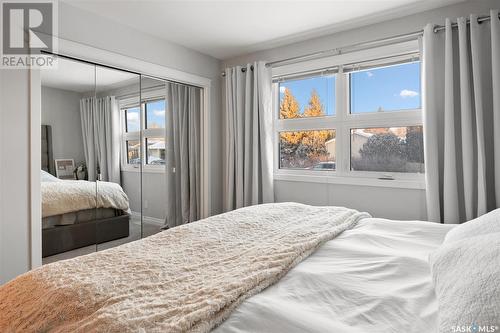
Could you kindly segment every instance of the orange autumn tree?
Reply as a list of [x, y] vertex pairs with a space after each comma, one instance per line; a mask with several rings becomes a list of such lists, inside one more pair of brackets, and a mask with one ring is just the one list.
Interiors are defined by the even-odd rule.
[[299, 105], [297, 101], [288, 88], [285, 88], [283, 97], [280, 104], [280, 119], [286, 119], [299, 118], [300, 116], [300, 109]]
[[[300, 108], [298, 103], [296, 99], [292, 94], [289, 89], [285, 88], [284, 96], [280, 104], [280, 119], [287, 119], [300, 118]], [[291, 145], [298, 145], [301, 141], [305, 132], [282, 132], [280, 135], [282, 142], [285, 142]]]
[[[318, 130], [308, 132], [303, 138], [303, 143], [309, 147], [308, 158], [318, 161], [324, 161], [328, 159], [328, 154], [325, 143], [333, 137], [333, 134], [331, 130]], [[304, 117], [319, 117], [325, 115], [321, 101], [319, 96], [316, 90], [312, 90], [310, 99], [307, 106], [304, 111]]]
[[[319, 130], [315, 131], [302, 131], [286, 132], [280, 133], [281, 145], [280, 143], [281, 163], [283, 167], [297, 167], [302, 168], [314, 166], [316, 163], [328, 160], [328, 153], [325, 142], [333, 138], [333, 131], [329, 130]], [[298, 102], [289, 90], [285, 89], [283, 98], [280, 104], [280, 118], [284, 119], [288, 119], [304, 117], [311, 117], [324, 116], [323, 106], [319, 96], [315, 90], [312, 91], [308, 104], [305, 108], [303, 114], [300, 113], [300, 108]]]

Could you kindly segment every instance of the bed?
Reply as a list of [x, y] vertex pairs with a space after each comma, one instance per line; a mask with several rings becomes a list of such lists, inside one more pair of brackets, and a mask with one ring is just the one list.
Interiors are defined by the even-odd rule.
[[41, 174], [42, 206], [42, 256], [45, 257], [94, 244], [98, 244], [129, 236], [129, 205], [127, 196], [120, 185], [106, 182], [94, 182], [70, 180], [61, 180], [53, 176], [55, 173], [53, 159], [51, 125], [42, 125], [41, 133], [42, 147], [42, 167]]
[[[253, 332], [437, 332], [451, 332], [452, 324], [471, 323], [471, 318], [478, 318], [482, 324], [496, 324], [495, 320], [500, 319], [500, 307], [495, 298], [500, 294], [498, 260], [500, 252], [500, 238], [492, 230], [500, 233], [500, 209], [487, 229], [483, 222], [475, 231], [466, 227], [461, 233], [465, 235], [487, 233], [490, 241], [484, 248], [481, 235], [469, 245], [460, 233], [452, 232], [462, 228], [427, 222], [377, 219], [361, 212], [341, 207], [316, 207], [294, 203], [279, 203], [247, 207], [167, 230], [146, 238], [103, 251], [46, 265], [22, 275], [0, 287], [0, 331], [46, 332], [101, 332]], [[478, 261], [470, 271], [445, 250], [443, 258], [445, 263], [466, 272], [457, 284], [457, 271], [449, 270], [445, 288], [436, 273], [441, 269], [428, 263], [441, 263], [439, 252], [452, 237], [451, 247], [464, 244], [481, 250], [470, 254], [469, 259]], [[458, 294], [453, 285], [457, 285], [469, 295], [460, 294], [456, 301], [466, 304], [440, 307], [444, 289], [450, 290], [453, 298]], [[441, 314], [452, 309], [457, 315], [450, 321], [441, 321]], [[474, 314], [478, 302], [488, 317]], [[487, 276], [481, 276], [487, 269], [481, 263], [491, 267]], [[457, 253], [466, 258], [463, 248]], [[469, 279], [473, 282], [468, 286], [463, 283]]]
[[316, 332], [437, 332], [437, 320], [438, 306], [433, 287], [428, 260], [429, 254], [440, 246], [447, 232], [454, 227], [447, 225], [417, 221], [398, 221], [374, 218], [361, 219], [354, 228], [345, 231], [333, 240], [328, 242], [309, 257], [294, 268], [276, 284], [249, 299], [238, 307], [225, 322], [214, 331], [218, 333], [235, 332], [285, 332], [289, 333]]

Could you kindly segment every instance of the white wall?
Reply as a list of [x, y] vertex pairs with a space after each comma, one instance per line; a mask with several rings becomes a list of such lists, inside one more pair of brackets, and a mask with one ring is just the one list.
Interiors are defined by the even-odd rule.
[[359, 210], [368, 212], [375, 217], [386, 218], [400, 220], [425, 220], [426, 216], [425, 205], [425, 191], [421, 190], [368, 186], [336, 184], [325, 184], [309, 182], [289, 181], [275, 181], [275, 197], [278, 202], [289, 202], [291, 201], [314, 205], [332, 205], [343, 206]]
[[[0, 102], [2, 111], [1, 134], [2, 168], [0, 176], [1, 217], [0, 252], [0, 284], [30, 269], [30, 229], [29, 146], [30, 139], [29, 102], [29, 73], [25, 70], [1, 70], [2, 89]], [[220, 127], [221, 112], [220, 107], [220, 62], [214, 58], [139, 32], [129, 28], [75, 8], [65, 2], [59, 2], [59, 35], [63, 38], [168, 67], [206, 77], [212, 79], [211, 114], [210, 124], [212, 129], [211, 138], [213, 150], [211, 151], [212, 161], [210, 177], [212, 181], [212, 193], [216, 193], [212, 199], [212, 208], [215, 213], [221, 210], [221, 168], [219, 164], [221, 160]]]
[[[4, 187], [4, 177], [1, 176], [4, 174], [3, 161], [7, 160], [4, 157], [3, 150], [3, 141], [4, 143], [3, 134], [3, 126], [4, 122], [3, 115], [3, 107], [1, 102], [0, 104], [0, 160], [1, 158], [0, 166], [0, 283], [4, 280], [4, 276], [5, 272], [4, 267], [3, 248], [3, 244], [5, 236], [3, 236], [3, 214], [4, 208], [3, 199], [4, 195], [2, 190]], [[3, 100], [3, 71], [0, 70], [0, 96]]]
[[47, 87], [42, 87], [41, 94], [41, 119], [42, 125], [51, 125], [52, 133], [53, 159], [70, 158], [74, 159], [75, 163], [85, 162], [82, 133], [79, 102], [81, 98], [81, 94], [75, 92]]
[[[166, 173], [147, 172], [143, 172], [142, 179], [142, 213], [145, 218], [151, 218], [164, 220], [166, 216], [166, 203], [165, 201], [167, 196], [166, 189]], [[122, 171], [122, 186], [129, 198], [130, 208], [133, 212], [140, 213], [141, 211], [141, 190], [137, 190], [141, 188], [141, 174], [137, 172]]]
[[1, 227], [0, 240], [0, 283], [4, 282], [15, 276], [29, 270], [30, 242], [29, 216], [30, 212], [29, 193], [29, 117], [28, 80], [29, 74], [27, 70], [2, 70], [1, 79], [2, 88], [0, 98], [2, 115], [0, 125], [1, 163], [2, 167], [0, 175], [0, 223]]
[[[277, 202], [294, 201], [317, 205], [341, 205], [367, 211], [374, 216], [397, 219], [426, 219], [425, 190], [414, 189], [382, 188], [364, 186], [332, 185], [304, 182], [295, 182], [275, 180], [275, 198]], [[455, 18], [461, 16], [467, 16], [472, 13], [481, 14], [489, 14], [489, 8], [500, 8], [500, 0], [474, 0], [455, 5], [441, 8], [401, 18], [329, 35], [301, 42], [292, 43], [229, 59], [224, 61], [221, 68], [249, 63], [257, 60], [261, 60], [270, 62], [282, 59], [354, 44], [358, 42], [374, 40], [376, 39], [421, 30], [427, 23], [444, 24], [446, 17]]]

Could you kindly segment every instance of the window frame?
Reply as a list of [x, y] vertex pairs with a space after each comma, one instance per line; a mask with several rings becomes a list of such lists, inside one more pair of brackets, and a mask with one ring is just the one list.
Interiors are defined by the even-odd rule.
[[[405, 188], [425, 189], [425, 173], [418, 173], [359, 171], [351, 170], [351, 143], [350, 130], [355, 128], [388, 127], [423, 126], [422, 115], [422, 109], [393, 110], [380, 113], [376, 112], [370, 113], [350, 113], [350, 87], [349, 72], [344, 73], [342, 64], [337, 63], [338, 69], [336, 74], [335, 95], [335, 115], [330, 116], [290, 119], [279, 119], [280, 96], [279, 91], [279, 82], [273, 82], [273, 145], [274, 179], [279, 180], [358, 185]], [[335, 130], [336, 138], [336, 150], [335, 155], [336, 170], [322, 170], [280, 169], [279, 133], [283, 131], [316, 130], [319, 129], [330, 129]], [[356, 59], [367, 60], [375, 59], [373, 50], [356, 52]], [[391, 45], [389, 53], [385, 53], [382, 48], [380, 55], [390, 56], [398, 54], [398, 48]], [[372, 67], [383, 67], [387, 60], [369, 62]], [[282, 69], [280, 74], [286, 76]], [[405, 44], [402, 49], [408, 48]], [[383, 177], [392, 179], [379, 179]], [[416, 49], [414, 53], [419, 53]]]
[[[149, 129], [145, 128], [146, 124], [146, 103], [163, 99], [166, 99], [165, 90], [157, 90], [145, 92], [142, 92], [140, 106], [140, 131], [126, 132], [127, 124], [124, 110], [128, 108], [138, 107], [139, 97], [137, 95], [125, 98], [119, 100], [120, 120], [120, 149], [121, 153], [120, 164], [121, 171], [130, 172], [164, 173], [166, 172], [166, 165], [153, 165], [145, 163], [147, 159], [146, 156], [146, 142], [147, 138], [165, 137], [166, 133], [166, 128], [155, 128]], [[140, 164], [129, 164], [127, 160], [127, 141], [131, 141], [133, 140], [141, 142], [140, 150], [141, 162]]]

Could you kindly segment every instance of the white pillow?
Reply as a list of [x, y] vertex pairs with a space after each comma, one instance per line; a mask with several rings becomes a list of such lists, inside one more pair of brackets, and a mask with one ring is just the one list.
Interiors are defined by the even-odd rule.
[[[500, 232], [488, 235], [482, 235], [444, 244], [431, 254], [430, 261], [432, 275], [436, 294], [439, 304], [439, 332], [493, 332], [500, 330]], [[491, 330], [481, 330], [483, 326]], [[460, 327], [470, 328], [464, 331]]]
[[61, 181], [61, 180], [55, 177], [47, 172], [43, 170], [41, 170], [41, 181], [44, 182], [56, 182]]
[[477, 218], [464, 223], [459, 225], [448, 232], [445, 238], [445, 242], [452, 242], [477, 236], [481, 235], [490, 234], [496, 232], [500, 232], [500, 208], [499, 208], [481, 216]]

